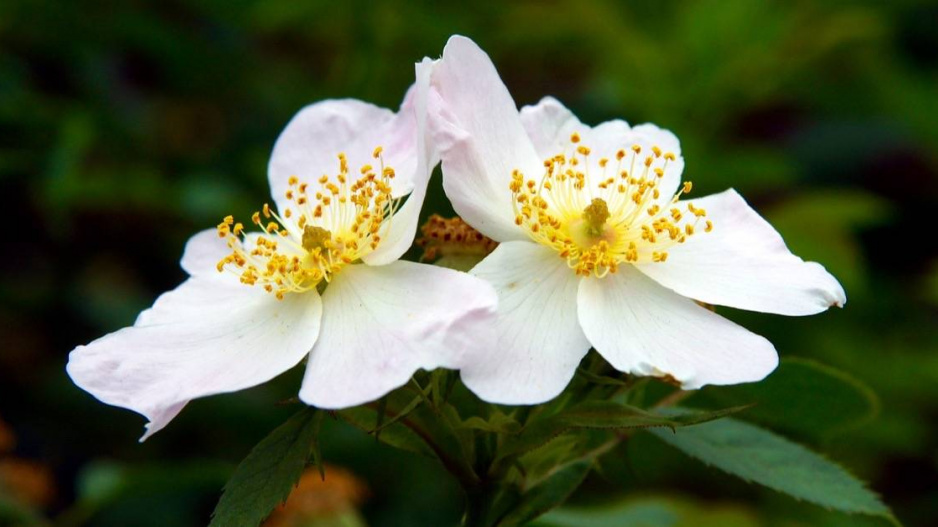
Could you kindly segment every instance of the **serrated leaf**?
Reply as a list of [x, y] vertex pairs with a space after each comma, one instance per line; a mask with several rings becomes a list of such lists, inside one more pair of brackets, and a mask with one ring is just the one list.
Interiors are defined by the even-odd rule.
[[402, 409], [393, 417], [389, 420], [384, 421], [384, 415], [386, 411], [387, 407], [386, 403], [382, 404], [379, 403], [378, 410], [378, 420], [376, 428], [372, 431], [377, 438], [382, 430], [398, 422], [409, 414], [421, 404], [425, 402], [424, 394], [421, 394], [416, 397]]
[[703, 412], [692, 412], [668, 416], [649, 412], [638, 408], [609, 401], [591, 401], [573, 406], [558, 413], [529, 423], [518, 435], [506, 441], [500, 454], [500, 458], [508, 458], [538, 448], [560, 435], [574, 429], [603, 429], [618, 430], [640, 428], [662, 427], [675, 428], [712, 420], [740, 411], [746, 407]]
[[701, 395], [714, 401], [719, 405], [755, 403], [754, 407], [747, 413], [747, 418], [767, 425], [811, 437], [827, 436], [853, 428], [873, 418], [878, 411], [879, 402], [872, 390], [859, 381], [843, 372], [810, 360], [797, 358], [783, 360], [776, 371], [766, 379], [758, 383], [704, 388]]
[[654, 435], [689, 455], [728, 473], [818, 505], [848, 513], [857, 513], [892, 518], [889, 509], [857, 479], [841, 467], [804, 447], [756, 426], [732, 419], [723, 420], [680, 429], [675, 431], [651, 430]]
[[[395, 448], [435, 458], [436, 454], [418, 434], [400, 422], [395, 422], [383, 428], [375, 438], [379, 441]], [[376, 410], [368, 407], [357, 407], [339, 411], [335, 414], [344, 421], [357, 428], [367, 433], [373, 432], [378, 421], [378, 414]]]
[[463, 421], [460, 426], [464, 428], [489, 432], [496, 433], [517, 434], [521, 429], [521, 424], [513, 418], [500, 412], [496, 411], [487, 420], [477, 416], [473, 416]]
[[239, 465], [226, 485], [223, 494], [212, 515], [210, 527], [256, 527], [270, 514], [273, 509], [284, 502], [298, 481], [306, 465], [317, 437], [320, 420], [317, 409], [306, 408], [296, 414], [262, 440]]
[[595, 384], [622, 387], [627, 387], [629, 384], [623, 379], [595, 374], [584, 368], [577, 368], [577, 375], [591, 383]]
[[563, 503], [582, 483], [588, 474], [592, 464], [592, 460], [579, 460], [559, 468], [553, 473], [542, 480], [536, 485], [524, 491], [520, 501], [496, 526], [500, 527], [516, 527], [524, 525]]
[[714, 503], [708, 500], [699, 502], [685, 497], [671, 496], [645, 496], [616, 502], [584, 506], [562, 507], [545, 515], [530, 527], [621, 527], [625, 526], [662, 527], [758, 527], [764, 524], [753, 511], [742, 504], [724, 503]]

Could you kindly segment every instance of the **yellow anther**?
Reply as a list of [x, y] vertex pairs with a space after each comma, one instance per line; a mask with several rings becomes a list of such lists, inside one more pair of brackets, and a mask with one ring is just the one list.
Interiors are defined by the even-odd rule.
[[653, 146], [652, 148], [655, 158], [657, 158], [661, 157], [662, 153], [661, 149], [657, 146]]
[[580, 142], [581, 139], [579, 134], [577, 132], [573, 132], [570, 137], [570, 141], [575, 144]]
[[383, 147], [379, 146], [373, 150], [372, 157], [376, 159], [378, 159], [381, 155], [383, 151]]
[[664, 155], [664, 159], [669, 161], [673, 161], [677, 158], [676, 157], [674, 153], [669, 152], [665, 154]]
[[641, 150], [641, 146], [637, 144], [636, 144], [631, 147], [632, 151], [636, 154], [640, 154], [642, 149]]
[[265, 218], [270, 218], [271, 214], [269, 204], [265, 203], [264, 202], [262, 209], [263, 214]]
[[691, 181], [685, 181], [683, 184], [683, 193], [690, 193], [693, 187], [693, 185]]
[[293, 186], [297, 184], [298, 180], [297, 176], [293, 175], [291, 175], [288, 179], [288, 185]]
[[577, 147], [577, 152], [581, 155], [585, 156], [589, 155], [591, 151], [588, 147], [582, 145]]

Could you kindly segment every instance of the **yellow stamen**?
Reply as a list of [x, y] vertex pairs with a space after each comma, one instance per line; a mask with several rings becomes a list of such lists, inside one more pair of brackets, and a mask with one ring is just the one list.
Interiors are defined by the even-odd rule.
[[[710, 232], [713, 228], [712, 221], [703, 218], [706, 212], [690, 203], [679, 202], [681, 196], [692, 190], [692, 184], [686, 181], [676, 195], [666, 195], [658, 188], [666, 178], [670, 163], [677, 160], [676, 155], [653, 144], [643, 156], [643, 146], [636, 144], [615, 150], [613, 162], [607, 156], [591, 162], [591, 149], [582, 143], [579, 133], [572, 133], [568, 152], [544, 159], [544, 171], [539, 179], [529, 179], [517, 169], [513, 171], [509, 185], [516, 224], [522, 227], [532, 239], [555, 250], [578, 275], [601, 277], [616, 272], [622, 263], [662, 263], [667, 261], [669, 248], [703, 232]], [[600, 179], [589, 174], [598, 168]], [[613, 170], [612, 177], [606, 176], [606, 168]], [[571, 150], [580, 156], [568, 154]]]

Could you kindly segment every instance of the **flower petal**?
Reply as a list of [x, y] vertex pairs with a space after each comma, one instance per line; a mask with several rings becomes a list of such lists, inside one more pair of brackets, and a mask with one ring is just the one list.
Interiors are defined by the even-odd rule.
[[513, 170], [519, 169], [528, 177], [540, 177], [543, 167], [522, 125], [517, 108], [488, 56], [473, 42], [465, 37], [453, 36], [447, 44], [442, 57], [436, 64], [431, 79], [431, 92], [429, 100], [430, 127], [442, 158], [444, 189], [458, 214], [480, 232], [498, 241], [525, 239], [524, 233], [515, 226], [509, 186]]
[[618, 370], [639, 375], [670, 376], [679, 381], [684, 389], [695, 389], [707, 384], [725, 385], [761, 380], [777, 367], [778, 357], [771, 343], [688, 299], [660, 286], [630, 266], [622, 266], [617, 273], [598, 279], [594, 278], [584, 279], [579, 286], [578, 311], [583, 330], [595, 349]]
[[707, 303], [763, 312], [797, 316], [815, 314], [833, 306], [843, 306], [846, 301], [845, 292], [837, 280], [818, 263], [804, 261], [790, 252], [778, 232], [752, 209], [736, 191], [732, 190], [690, 201], [707, 211], [707, 218], [713, 221], [714, 227], [711, 233], [698, 232], [684, 243], [669, 248], [667, 262], [639, 265], [640, 270], [661, 284], [683, 295]]
[[228, 247], [225, 239], [220, 238], [216, 229], [206, 229], [192, 236], [187, 242], [180, 263], [182, 268], [191, 276], [210, 277], [219, 275], [216, 267], [217, 263], [232, 251]]
[[457, 368], [465, 361], [493, 345], [494, 337], [490, 329], [497, 301], [495, 293], [489, 285], [464, 273], [413, 262], [398, 261], [384, 266], [351, 265], [342, 270], [329, 285], [323, 295], [324, 310], [322, 335], [311, 353], [300, 395], [304, 402], [320, 408], [345, 408], [374, 400], [405, 384], [418, 369], [431, 370], [438, 367]]
[[163, 294], [136, 325], [102, 337], [86, 346], [79, 346], [70, 355], [67, 370], [74, 383], [105, 403], [134, 410], [150, 419], [144, 439], [162, 428], [192, 399], [244, 389], [267, 381], [297, 364], [311, 349], [318, 335], [322, 303], [316, 293], [288, 295], [281, 302], [261, 289], [193, 277], [171, 292]]
[[508, 404], [535, 404], [550, 400], [561, 392], [573, 376], [577, 366], [590, 347], [577, 319], [576, 302], [578, 277], [553, 250], [530, 242], [507, 242], [500, 245], [470, 272], [490, 282], [498, 292], [499, 304], [498, 318], [495, 325], [498, 342], [475, 361], [464, 366], [461, 372], [462, 382], [482, 399], [490, 402]]
[[[669, 202], [679, 187], [684, 166], [679, 140], [673, 133], [649, 123], [632, 127], [626, 121], [616, 120], [604, 122], [594, 127], [584, 124], [560, 102], [552, 97], [545, 97], [537, 105], [522, 107], [521, 120], [541, 159], [563, 153], [569, 156], [572, 152], [571, 136], [575, 132], [580, 136], [581, 144], [589, 147], [591, 151], [590, 171], [597, 174], [605, 173], [598, 162], [603, 157], [613, 160], [620, 149], [632, 156], [631, 147], [640, 146], [642, 153], [640, 159], [649, 154], [653, 146], [657, 146], [665, 153], [674, 153], [677, 159], [669, 162], [663, 178], [658, 184], [661, 202]], [[595, 178], [594, 185], [602, 182], [601, 178]], [[642, 167], [640, 160], [636, 165]]]
[[539, 157], [544, 159], [560, 153], [569, 148], [571, 135], [575, 132], [581, 133], [590, 128], [581, 122], [575, 115], [556, 99], [548, 96], [543, 98], [535, 105], [523, 106], [520, 111], [520, 118], [527, 134], [534, 146]]
[[360, 167], [367, 164], [375, 165], [372, 153], [376, 147], [382, 146], [385, 165], [395, 168], [396, 176], [392, 181], [393, 195], [398, 198], [411, 191], [417, 166], [415, 116], [413, 109], [413, 88], [406, 96], [398, 113], [361, 101], [352, 99], [326, 100], [306, 106], [295, 115], [277, 139], [268, 165], [268, 176], [272, 194], [279, 210], [283, 211], [288, 203], [284, 196], [290, 176], [296, 176], [303, 182], [314, 182], [323, 175], [333, 175], [339, 171], [338, 153], [347, 154], [350, 172], [356, 176]]
[[429, 88], [429, 81], [434, 62], [426, 57], [422, 62], [415, 65], [416, 81], [413, 91], [414, 95], [412, 109], [416, 115], [416, 147], [417, 163], [414, 178], [413, 190], [405, 202], [391, 220], [388, 232], [384, 234], [384, 238], [374, 251], [363, 256], [363, 261], [369, 265], [385, 265], [398, 259], [409, 249], [413, 242], [432, 170], [439, 161], [438, 155], [426, 132], [427, 95]]

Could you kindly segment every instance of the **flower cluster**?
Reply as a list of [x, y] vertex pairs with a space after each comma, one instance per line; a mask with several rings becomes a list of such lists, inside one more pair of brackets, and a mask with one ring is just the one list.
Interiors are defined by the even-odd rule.
[[[705, 308], [700, 303], [788, 315], [810, 315], [846, 303], [843, 288], [821, 265], [793, 256], [777, 232], [733, 190], [689, 200], [692, 184], [682, 180], [684, 161], [677, 136], [650, 123], [633, 126], [619, 119], [588, 127], [553, 97], [518, 109], [487, 55], [469, 39], [452, 36], [439, 60], [425, 59], [415, 66], [416, 80], [397, 113], [355, 100], [325, 100], [302, 109], [286, 127], [273, 149], [268, 170], [274, 205], [264, 204], [247, 225], [230, 216], [189, 240], [180, 263], [190, 278], [139, 315], [135, 324], [72, 351], [67, 370], [76, 384], [106, 403], [135, 410], [150, 419], [146, 437], [167, 425], [191, 399], [257, 386], [306, 360], [300, 400], [320, 408], [344, 408], [374, 401], [408, 382], [417, 370], [458, 369], [463, 383], [484, 401], [507, 404], [536, 404], [552, 399], [567, 386], [583, 356], [592, 348], [620, 372], [669, 379], [684, 388], [758, 381], [775, 369], [779, 359], [771, 343]], [[471, 254], [478, 262], [468, 273], [400, 259], [413, 243], [429, 179], [437, 163], [442, 163], [443, 189], [460, 218], [448, 221], [433, 215], [420, 242], [428, 262], [440, 256]]]

